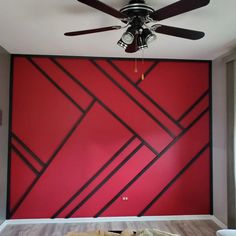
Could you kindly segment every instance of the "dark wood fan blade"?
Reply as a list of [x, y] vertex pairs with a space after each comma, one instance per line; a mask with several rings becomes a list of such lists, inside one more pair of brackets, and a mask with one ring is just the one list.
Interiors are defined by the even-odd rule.
[[135, 37], [133, 43], [129, 45], [128, 46], [125, 51], [125, 52], [129, 53], [133, 53], [139, 50], [138, 47], [137, 41], [138, 37], [138, 35], [135, 35]]
[[196, 31], [187, 29], [172, 27], [173, 26], [155, 25], [151, 27], [155, 32], [172, 36], [188, 39], [193, 40], [197, 40], [203, 38], [205, 34], [204, 32]]
[[120, 19], [126, 19], [127, 17], [126, 15], [113, 8], [112, 7], [105, 4], [97, 0], [78, 0], [78, 1], [87, 5], [103, 12], [110, 15]]
[[158, 21], [166, 19], [180, 14], [194, 10], [205, 6], [209, 4], [210, 0], [181, 0], [179, 1], [174, 3], [151, 13], [150, 16], [153, 20], [157, 20]]
[[120, 26], [109, 26], [111, 27], [106, 27], [93, 29], [78, 31], [68, 32], [63, 35], [67, 36], [77, 36], [86, 34], [97, 33], [106, 31], [117, 30], [123, 28]]

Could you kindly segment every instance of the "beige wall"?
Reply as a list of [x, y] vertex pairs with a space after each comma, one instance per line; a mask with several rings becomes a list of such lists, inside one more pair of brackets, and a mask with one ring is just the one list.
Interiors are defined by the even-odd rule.
[[227, 225], [227, 151], [226, 144], [227, 146], [226, 137], [227, 124], [226, 119], [227, 119], [226, 114], [226, 66], [224, 56], [213, 61], [212, 68], [212, 97], [213, 119], [213, 212], [214, 216]]
[[0, 224], [5, 220], [6, 216], [6, 204], [7, 184], [7, 166], [8, 144], [8, 131], [9, 109], [9, 92], [10, 70], [10, 55], [1, 46], [0, 48], [0, 110], [2, 110], [3, 117], [2, 118], [2, 126], [0, 126]]
[[233, 60], [227, 61], [227, 158], [228, 166], [227, 164], [228, 183], [227, 188], [228, 186], [228, 226], [231, 228], [236, 228], [236, 173], [236, 169], [235, 165], [236, 161], [236, 157], [235, 153], [236, 149], [236, 97], [236, 56]]

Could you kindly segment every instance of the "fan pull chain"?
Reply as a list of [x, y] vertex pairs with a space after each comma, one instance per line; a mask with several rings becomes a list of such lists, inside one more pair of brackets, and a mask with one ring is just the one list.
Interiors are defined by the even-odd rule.
[[134, 71], [136, 74], [138, 71], [137, 58], [135, 58]]
[[[141, 59], [141, 72], [142, 70], [141, 78], [142, 82], [145, 78], [144, 71], [144, 50], [142, 50]], [[137, 58], [135, 58], [134, 65], [134, 72], [137, 73], [138, 71], [138, 63]]]
[[143, 81], [145, 79], [144, 74], [142, 72], [141, 79]]
[[140, 50], [142, 51], [142, 57], [141, 55], [142, 59], [142, 71], [141, 80], [143, 81], [145, 79], [144, 70], [144, 50]]

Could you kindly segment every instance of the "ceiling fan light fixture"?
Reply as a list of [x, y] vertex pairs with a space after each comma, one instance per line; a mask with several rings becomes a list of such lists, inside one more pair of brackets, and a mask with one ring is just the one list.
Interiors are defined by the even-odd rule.
[[134, 36], [131, 32], [127, 31], [122, 35], [122, 41], [127, 44], [128, 44], [128, 45], [132, 43], [134, 39]]
[[118, 45], [123, 48], [126, 49], [128, 47], [128, 43], [127, 45], [124, 41], [123, 43], [122, 37], [117, 43], [117, 45]]
[[146, 39], [146, 42], [149, 44], [156, 40], [157, 36], [156, 35], [152, 33], [153, 34], [148, 35]]
[[150, 29], [146, 28], [144, 29], [143, 30], [141, 36], [143, 41], [144, 41], [148, 44], [152, 43], [155, 39], [156, 40], [157, 37], [156, 36]]
[[128, 28], [126, 32], [122, 35], [122, 38], [123, 42], [129, 45], [133, 43], [136, 32], [135, 28], [131, 26], [131, 27]]
[[139, 50], [145, 49], [148, 48], [147, 42], [143, 39], [142, 35], [139, 35], [137, 41], [137, 45]]

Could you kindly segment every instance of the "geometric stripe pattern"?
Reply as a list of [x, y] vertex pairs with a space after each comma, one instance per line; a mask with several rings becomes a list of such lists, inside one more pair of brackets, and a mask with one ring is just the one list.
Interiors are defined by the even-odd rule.
[[[112, 216], [131, 216], [211, 214], [211, 120], [210, 101], [211, 93], [210, 62], [204, 61], [160, 60], [141, 60], [102, 58], [83, 58], [35, 56], [14, 56], [12, 67], [12, 113], [9, 164], [8, 219], [37, 218], [103, 217]], [[142, 81], [142, 73], [146, 79]], [[128, 200], [124, 201], [125, 196]]]

